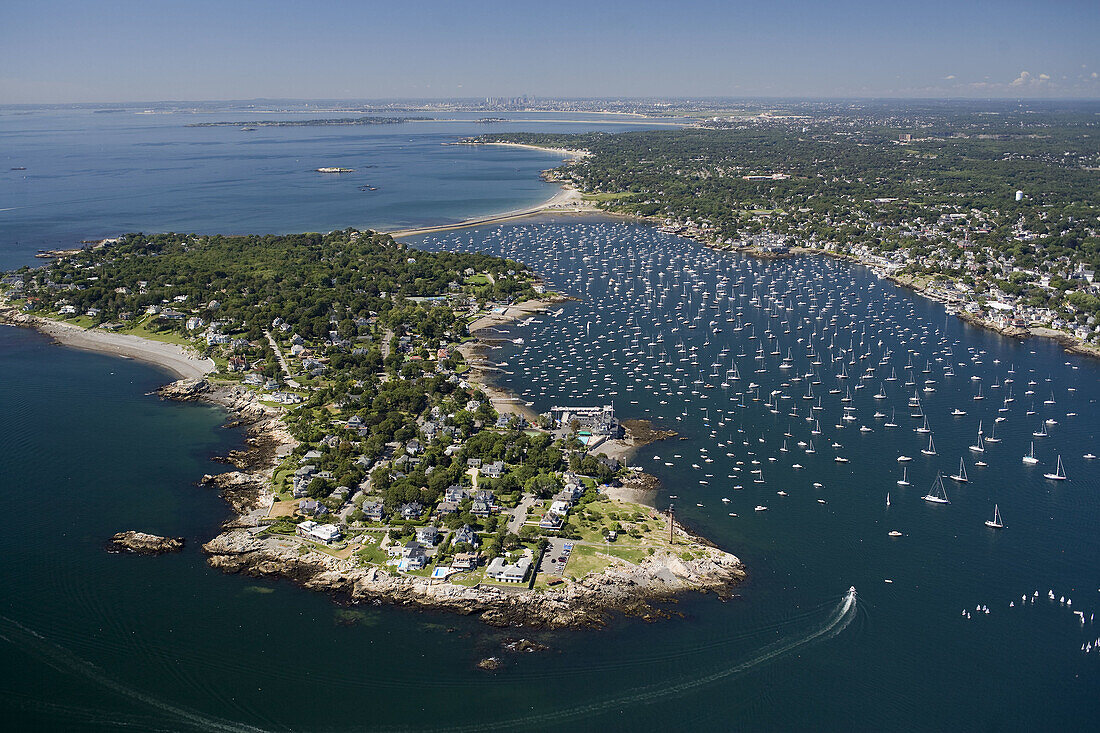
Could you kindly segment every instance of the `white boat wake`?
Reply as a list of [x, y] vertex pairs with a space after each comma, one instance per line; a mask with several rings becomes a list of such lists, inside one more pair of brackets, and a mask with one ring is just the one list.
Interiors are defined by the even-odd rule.
[[[172, 717], [175, 725], [184, 728], [231, 733], [261, 733], [262, 729], [246, 724], [224, 720], [193, 711], [167, 702], [142, 692], [107, 675], [102, 669], [83, 659], [16, 621], [0, 614], [0, 639], [36, 656], [44, 663], [58, 671], [84, 677], [120, 695], [155, 709]], [[124, 721], [118, 721], [120, 728]]]
[[433, 729], [442, 733], [459, 733], [492, 730], [513, 730], [525, 725], [537, 725], [583, 717], [628, 704], [642, 705], [655, 703], [748, 671], [787, 655], [816, 641], [834, 637], [844, 631], [855, 617], [857, 602], [856, 590], [852, 586], [821, 626], [803, 635], [768, 645], [749, 658], [727, 668], [702, 676], [671, 685], [641, 687], [625, 694], [576, 707], [549, 713], [516, 718], [492, 723]]
[[[442, 732], [455, 733], [515, 729], [522, 726], [568, 721], [630, 704], [641, 705], [650, 704], [691, 691], [740, 674], [783, 657], [814, 642], [834, 637], [844, 631], [855, 617], [857, 608], [857, 595], [853, 586], [821, 624], [804, 634], [767, 645], [751, 656], [734, 665], [671, 685], [653, 685], [636, 688], [630, 692], [568, 709], [493, 722], [434, 729]], [[237, 733], [262, 733], [263, 728], [206, 715], [165, 701], [142, 692], [109, 676], [101, 669], [14, 620], [0, 614], [0, 639], [37, 656], [42, 662], [59, 671], [80, 675], [123, 697], [133, 700], [170, 716], [180, 728]], [[93, 712], [69, 710], [70, 714]]]

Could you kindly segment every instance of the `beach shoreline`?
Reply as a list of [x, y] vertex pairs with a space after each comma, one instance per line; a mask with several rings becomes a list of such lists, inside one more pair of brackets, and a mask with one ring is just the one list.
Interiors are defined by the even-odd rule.
[[31, 328], [49, 337], [58, 345], [134, 360], [157, 367], [179, 379], [197, 379], [215, 371], [216, 366], [212, 359], [199, 357], [180, 345], [144, 338], [135, 335], [115, 333], [97, 329], [87, 329], [72, 324], [23, 313], [7, 304], [0, 304], [0, 324]]
[[[395, 239], [458, 230], [512, 221], [546, 213], [561, 214], [578, 214], [605, 213], [584, 198], [580, 191], [565, 182], [548, 177], [553, 169], [547, 169], [542, 172], [542, 179], [559, 185], [559, 191], [549, 199], [538, 204], [518, 209], [470, 218], [459, 222], [430, 226], [410, 228], [386, 232]], [[530, 149], [563, 155], [563, 161], [572, 162], [590, 154], [586, 151], [549, 148], [517, 143], [486, 143], [458, 141], [444, 145], [490, 145]]]

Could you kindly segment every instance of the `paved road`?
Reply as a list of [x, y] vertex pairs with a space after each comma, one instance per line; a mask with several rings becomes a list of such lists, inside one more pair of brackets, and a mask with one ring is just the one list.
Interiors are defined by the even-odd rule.
[[270, 331], [264, 331], [265, 335], [276, 355], [281, 368], [284, 374], [286, 384], [292, 387], [298, 387], [299, 385], [295, 380], [291, 379], [291, 373], [282, 351], [273, 337]]
[[533, 494], [525, 494], [517, 507], [513, 511], [508, 523], [508, 531], [518, 534], [526, 519], [528, 507], [533, 506], [536, 500]]

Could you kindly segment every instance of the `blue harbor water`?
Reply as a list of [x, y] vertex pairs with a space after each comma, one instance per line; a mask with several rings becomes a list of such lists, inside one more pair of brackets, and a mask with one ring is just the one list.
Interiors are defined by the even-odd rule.
[[[613, 116], [535, 114], [519, 115], [516, 122], [488, 124], [454, 119], [356, 127], [260, 127], [248, 132], [238, 127], [187, 127], [192, 123], [262, 119], [275, 120], [355, 116], [336, 113], [316, 115], [238, 111], [95, 114], [88, 110], [19, 110], [0, 108], [0, 270], [20, 266], [39, 249], [72, 248], [82, 242], [129, 232], [278, 233], [331, 230], [348, 227], [394, 230], [402, 227], [448, 223], [537, 204], [550, 198], [557, 188], [538, 179], [539, 170], [559, 165], [561, 155], [521, 148], [444, 145], [465, 136], [510, 130], [574, 132], [643, 129], [647, 124]], [[350, 167], [351, 173], [321, 174], [315, 168]]]
[[[639, 225], [596, 219], [545, 219], [419, 237], [414, 244], [429, 249], [476, 249], [520, 259], [575, 300], [500, 333], [502, 344], [487, 354], [498, 380], [542, 411], [556, 404], [614, 404], [621, 417], [648, 419], [680, 436], [644, 447], [632, 460], [664, 483], [657, 505], [745, 561], [750, 574], [735, 600], [686, 596], [657, 624], [621, 618], [600, 632], [529, 633], [552, 650], [518, 656], [501, 651], [501, 641], [521, 634], [487, 628], [473, 619], [373, 606], [352, 608], [294, 585], [226, 575], [206, 567], [199, 546], [229, 514], [221, 499], [195, 482], [243, 439], [214, 408], [165, 403], [148, 394], [169, 377], [146, 365], [58, 347], [32, 332], [0, 327], [0, 461], [11, 506], [0, 568], [0, 714], [12, 730], [602, 730], [1058, 728], [1089, 731], [1100, 712], [1100, 652], [1081, 651], [1100, 631], [1091, 615], [1100, 609], [1100, 471], [1084, 454], [1100, 452], [1100, 365], [1041, 340], [1018, 342], [964, 324], [934, 304], [849, 263], [814, 257], [766, 262], [720, 253]], [[249, 231], [251, 195], [273, 218], [254, 213], [263, 231], [431, 223], [520, 206], [553, 193], [534, 178], [553, 156], [514, 150], [443, 147], [439, 143], [483, 128], [452, 123], [423, 133], [312, 128], [187, 128], [158, 115], [131, 134], [119, 114], [87, 133], [113, 142], [132, 167], [155, 169], [165, 219], [126, 196], [125, 174], [105, 174], [91, 142], [73, 142], [90, 177], [104, 175], [99, 207], [87, 187], [73, 183], [71, 221], [26, 212], [1, 220], [5, 266], [28, 263], [37, 248], [128, 230]], [[407, 214], [365, 204], [325, 180], [326, 191], [300, 192], [315, 179], [272, 174], [250, 194], [248, 184], [187, 195], [187, 176], [212, 187], [214, 163], [185, 160], [179, 136], [301, 135], [301, 146], [281, 142], [308, 169], [329, 164], [362, 167], [342, 154], [361, 135], [417, 139], [393, 155], [392, 188], [411, 191], [433, 181], [453, 207], [440, 214], [427, 193]], [[153, 558], [107, 555], [102, 541], [129, 527], [189, 538], [184, 553]], [[435, 153], [467, 159], [463, 176], [484, 176], [484, 188], [462, 203], [468, 185], [415, 160]], [[26, 122], [0, 121], [6, 132], [49, 127], [60, 138], [89, 124], [54, 114]], [[915, 391], [935, 442], [935, 456], [910, 409]], [[924, 501], [937, 472], [942, 472], [949, 505]], [[142, 152], [124, 149], [129, 134], [169, 142]], [[245, 161], [247, 145], [226, 137], [220, 155]], [[486, 655], [503, 656], [505, 668], [489, 674], [474, 665]], [[1060, 454], [1068, 481], [1045, 480]], [[289, 170], [271, 142], [267, 166]], [[1005, 528], [987, 528], [995, 503]], [[962, 457], [969, 482], [951, 481]], [[849, 585], [859, 590], [854, 607], [843, 602]], [[1038, 465], [1021, 463], [1034, 441]], [[295, 213], [270, 203], [300, 200]]]

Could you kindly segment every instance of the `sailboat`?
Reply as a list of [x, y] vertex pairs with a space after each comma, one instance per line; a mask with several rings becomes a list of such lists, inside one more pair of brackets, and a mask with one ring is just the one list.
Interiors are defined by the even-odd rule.
[[1068, 479], [1061, 461], [1060, 455], [1057, 456], [1057, 464], [1055, 473], [1044, 473], [1044, 478], [1062, 481]]
[[995, 433], [996, 431], [996, 422], [994, 422], [993, 428], [991, 432], [990, 436], [984, 438], [985, 442], [994, 443], [998, 443], [1001, 439], [996, 437]]
[[960, 458], [960, 464], [958, 473], [950, 476], [951, 479], [959, 483], [968, 483], [968, 478], [965, 471], [965, 467], [964, 462], [962, 458]]
[[987, 520], [983, 523], [989, 527], [997, 529], [1003, 528], [1003, 524], [998, 505], [995, 504], [995, 512], [992, 520]]
[[1033, 437], [1047, 437], [1048, 435], [1046, 428], [1046, 424], [1041, 422], [1040, 430], [1032, 433]]
[[907, 467], [903, 467], [903, 477], [895, 483], [900, 486], [908, 486], [909, 484], [907, 477]]
[[890, 501], [890, 497], [889, 492], [886, 497], [886, 506], [887, 508], [890, 507], [891, 503]]
[[929, 438], [929, 443], [927, 448], [921, 450], [922, 454], [929, 455], [936, 455], [936, 451], [933, 440], [933, 437], [930, 433]]
[[942, 481], [942, 475], [938, 474], [930, 489], [928, 494], [922, 497], [925, 500], [932, 503], [938, 503], [945, 504], [950, 503], [947, 497]]
[[980, 424], [977, 435], [977, 440], [976, 444], [969, 446], [969, 450], [974, 452], [983, 453], [985, 452], [984, 440]]
[[897, 427], [897, 424], [895, 422], [895, 412], [892, 407], [891, 416], [889, 422], [883, 424], [886, 427]]

